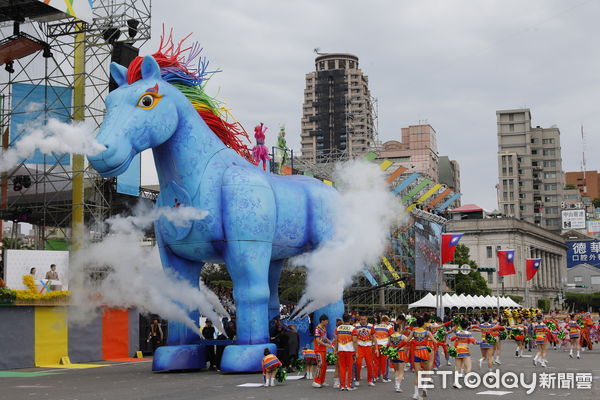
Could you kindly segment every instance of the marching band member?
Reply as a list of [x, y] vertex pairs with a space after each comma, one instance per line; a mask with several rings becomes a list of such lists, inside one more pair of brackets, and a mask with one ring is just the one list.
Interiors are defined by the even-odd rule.
[[355, 385], [359, 387], [360, 376], [363, 358], [365, 360], [367, 371], [368, 386], [375, 386], [374, 381], [373, 349], [375, 346], [375, 356], [378, 357], [378, 351], [375, 345], [374, 330], [373, 325], [367, 322], [367, 315], [361, 314], [358, 325], [355, 325], [357, 334], [357, 343], [358, 349], [356, 363], [356, 380]]
[[573, 349], [576, 348], [578, 353], [576, 355], [579, 360], [580, 356], [580, 342], [579, 344], [580, 330], [581, 328], [577, 321], [575, 321], [575, 314], [571, 314], [570, 319], [567, 323], [567, 328], [569, 333], [570, 343], [570, 351], [569, 356], [573, 359]]
[[398, 357], [390, 360], [392, 363], [395, 373], [395, 392], [402, 392], [401, 388], [401, 384], [403, 380], [404, 372], [404, 368], [402, 364], [408, 362], [408, 355], [406, 350], [402, 348], [408, 344], [408, 339], [403, 333], [404, 327], [400, 324], [395, 323], [395, 331], [390, 335], [389, 340], [389, 346], [398, 349]]
[[[417, 385], [418, 381], [418, 373], [422, 370], [429, 370], [430, 361], [431, 357], [430, 352], [432, 351], [435, 340], [432, 334], [425, 329], [425, 323], [423, 317], [416, 317], [416, 326], [409, 335], [407, 340], [409, 341], [410, 351], [409, 360], [415, 369], [414, 390], [413, 399], [418, 400], [422, 399]], [[422, 389], [423, 396], [427, 396], [427, 392], [426, 389]]]
[[351, 316], [348, 314], [344, 314], [343, 319], [343, 323], [335, 329], [334, 349], [338, 357], [338, 361], [340, 386], [339, 390], [355, 390], [356, 388], [352, 386], [352, 369], [357, 350], [357, 330], [351, 323]]
[[385, 355], [381, 354], [381, 347], [387, 346], [389, 342], [389, 338], [394, 332], [393, 326], [389, 324], [389, 317], [385, 315], [381, 317], [381, 323], [374, 325], [374, 332], [376, 344], [377, 355], [374, 362], [375, 368], [375, 377], [384, 383], [391, 382], [388, 378], [388, 359]]
[[331, 343], [327, 336], [328, 315], [321, 315], [319, 319], [319, 323], [315, 329], [314, 349], [317, 356], [317, 373], [312, 384], [313, 387], [318, 388], [328, 385], [325, 383], [326, 377], [327, 363], [326, 358], [327, 348], [332, 348]]
[[543, 318], [541, 314], [537, 318], [537, 322], [534, 326], [534, 333], [536, 344], [538, 348], [538, 351], [533, 360], [534, 367], [535, 365], [536, 367], [538, 362], [544, 367], [548, 366], [546, 356], [548, 343], [547, 342], [547, 337], [550, 333], [550, 330], [542, 320]]

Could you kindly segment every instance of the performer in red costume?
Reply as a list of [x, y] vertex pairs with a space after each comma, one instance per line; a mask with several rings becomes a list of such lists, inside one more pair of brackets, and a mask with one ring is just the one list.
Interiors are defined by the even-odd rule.
[[343, 316], [343, 323], [337, 327], [335, 331], [334, 348], [337, 353], [339, 370], [340, 390], [355, 390], [356, 388], [352, 386], [352, 369], [357, 349], [357, 333], [356, 329], [351, 323], [351, 317], [348, 313]]
[[327, 348], [332, 348], [331, 342], [327, 337], [327, 326], [329, 321], [327, 315], [321, 315], [319, 319], [319, 323], [315, 329], [314, 349], [317, 356], [317, 374], [312, 385], [314, 387], [319, 388], [326, 385], [325, 381], [326, 377], [327, 363], [326, 358]]
[[[357, 341], [358, 351], [356, 363], [356, 380], [355, 385], [359, 386], [362, 363], [365, 360], [367, 372], [368, 386], [375, 386], [374, 381], [374, 376], [373, 349], [375, 346], [374, 328], [372, 324], [368, 323], [366, 315], [361, 315], [358, 324], [355, 325], [357, 334]], [[375, 347], [375, 356], [378, 357], [378, 351]]]

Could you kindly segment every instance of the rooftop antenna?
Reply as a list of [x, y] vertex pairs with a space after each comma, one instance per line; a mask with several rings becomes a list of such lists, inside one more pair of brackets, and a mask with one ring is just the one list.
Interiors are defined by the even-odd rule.
[[587, 194], [587, 190], [586, 171], [585, 150], [586, 145], [585, 140], [585, 135], [583, 125], [581, 125], [581, 129], [582, 149], [582, 162], [583, 182], [583, 192]]

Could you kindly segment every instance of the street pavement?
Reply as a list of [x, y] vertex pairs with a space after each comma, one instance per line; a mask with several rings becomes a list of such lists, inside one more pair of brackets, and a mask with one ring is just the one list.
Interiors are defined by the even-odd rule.
[[[113, 363], [108, 366], [84, 369], [28, 369], [8, 371], [0, 371], [0, 400], [39, 399], [92, 400], [111, 399], [212, 399], [216, 400], [227, 399], [364, 399], [366, 395], [373, 399], [388, 398], [410, 399], [413, 393], [413, 372], [407, 372], [402, 387], [403, 393], [395, 393], [393, 383], [379, 383], [374, 387], [367, 386], [364, 380], [365, 372], [360, 387], [352, 392], [341, 392], [330, 387], [312, 388], [308, 380], [289, 380], [273, 388], [255, 387], [239, 387], [238, 385], [262, 383], [262, 374], [222, 374], [218, 372], [206, 371], [167, 373], [151, 373], [151, 361], [141, 362]], [[524, 389], [487, 388], [482, 385], [473, 389], [453, 389], [450, 384], [445, 390], [441, 386], [441, 377], [436, 377], [433, 381], [436, 387], [428, 390], [428, 399], [442, 399], [446, 400], [514, 398], [542, 399], [566, 397], [573, 399], [600, 399], [600, 346], [591, 352], [585, 351], [580, 360], [569, 358], [568, 353], [550, 350], [548, 355], [549, 363], [548, 368], [534, 367], [531, 357], [515, 358], [513, 342], [505, 341], [503, 345], [502, 365], [498, 368], [501, 375], [509, 372], [524, 373], [525, 381], [530, 384], [534, 372], [538, 374], [536, 378], [537, 386], [531, 395], [527, 395]], [[575, 380], [578, 373], [589, 373], [592, 377], [592, 389], [577, 389]], [[554, 388], [540, 388], [540, 373], [548, 374], [544, 380], [550, 385], [554, 383]], [[473, 345], [474, 372], [480, 372], [476, 362], [480, 352]], [[558, 389], [558, 384], [567, 385], [571, 383], [575, 386], [570, 389]], [[333, 373], [328, 371], [328, 383], [333, 383]], [[452, 370], [444, 366], [440, 370]], [[526, 351], [525, 356], [534, 354]]]

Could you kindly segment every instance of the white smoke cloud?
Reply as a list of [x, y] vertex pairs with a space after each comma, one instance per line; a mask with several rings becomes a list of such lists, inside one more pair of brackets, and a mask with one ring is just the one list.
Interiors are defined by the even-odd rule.
[[291, 260], [294, 265], [305, 266], [307, 270], [306, 289], [295, 311], [300, 316], [306, 315], [322, 307], [342, 299], [343, 289], [351, 284], [353, 276], [363, 269], [379, 262], [388, 242], [387, 236], [391, 225], [401, 217], [402, 207], [387, 186], [383, 174], [376, 164], [356, 160], [337, 165], [334, 178], [340, 193], [340, 200], [335, 205], [334, 231], [332, 239], [322, 244], [314, 251], [296, 257]]
[[[72, 253], [71, 268], [72, 274], [71, 287], [75, 322], [86, 323], [94, 317], [100, 305], [112, 307], [137, 307], [141, 312], [157, 314], [166, 319], [180, 322], [199, 333], [198, 322], [189, 318], [188, 313], [197, 310], [203, 315], [214, 321], [216, 327], [222, 332], [221, 318], [229, 316], [213, 292], [200, 282], [194, 286], [163, 270], [157, 246], [142, 246], [142, 230], [147, 227], [160, 216], [164, 216], [175, 224], [180, 225], [205, 217], [208, 212], [188, 207], [158, 209], [140, 205], [134, 208], [134, 216], [124, 217], [115, 217], [106, 221], [110, 228], [109, 233], [101, 242], [88, 243], [79, 250]], [[105, 274], [104, 279], [90, 280], [90, 268]]]
[[[24, 130], [22, 137], [11, 147], [0, 152], [0, 172], [6, 171], [17, 166], [22, 159], [32, 157], [36, 149], [44, 154], [49, 155], [53, 153], [66, 153], [90, 155], [95, 155], [105, 150], [104, 146], [96, 141], [94, 137], [94, 128], [91, 123], [83, 122], [66, 123], [54, 118], [49, 118], [46, 123], [40, 118], [18, 126], [19, 130]], [[30, 112], [40, 111], [32, 108]]]

